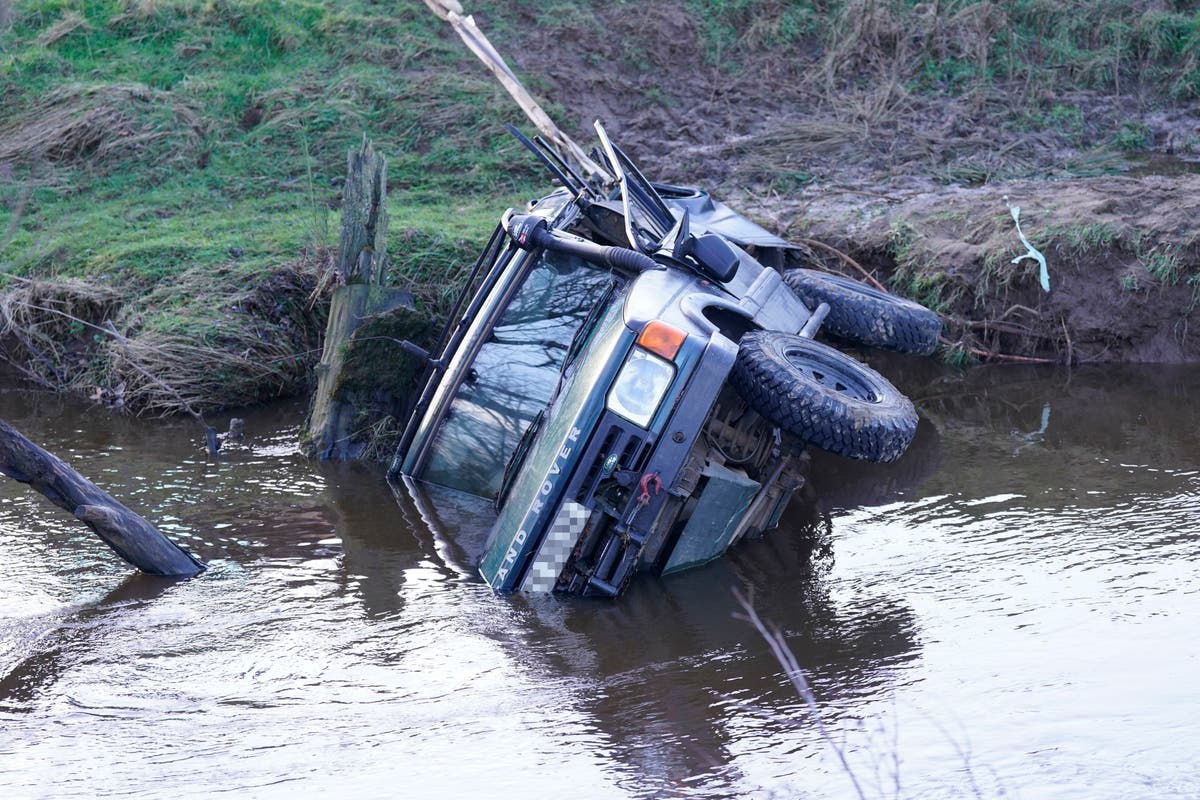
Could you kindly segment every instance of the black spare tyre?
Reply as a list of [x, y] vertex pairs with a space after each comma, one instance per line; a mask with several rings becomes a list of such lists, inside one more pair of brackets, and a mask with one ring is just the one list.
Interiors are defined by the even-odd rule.
[[935, 348], [942, 329], [941, 319], [936, 313], [914, 301], [886, 293], [847, 278], [806, 269], [795, 269], [784, 272], [783, 281], [805, 304], [814, 309], [822, 302], [828, 303], [830, 310], [821, 330], [867, 346], [920, 355], [929, 355]]
[[893, 462], [903, 454], [915, 435], [918, 419], [913, 403], [875, 370], [824, 344], [796, 335], [770, 331], [752, 331], [744, 336], [729, 380], [751, 408], [767, 419], [814, 446], [845, 457], [872, 462]]

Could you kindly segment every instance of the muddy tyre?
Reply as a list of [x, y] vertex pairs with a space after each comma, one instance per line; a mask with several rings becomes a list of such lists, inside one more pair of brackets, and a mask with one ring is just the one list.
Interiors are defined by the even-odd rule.
[[879, 373], [831, 347], [797, 335], [768, 331], [753, 331], [744, 336], [729, 380], [751, 408], [775, 424], [816, 447], [849, 458], [873, 462], [891, 462], [901, 457], [915, 435], [918, 418], [912, 403]]
[[828, 303], [830, 310], [820, 330], [859, 344], [889, 350], [928, 356], [935, 348], [942, 329], [941, 319], [936, 313], [913, 301], [883, 292], [871, 287], [843, 277], [805, 269], [794, 269], [786, 272], [782, 279], [805, 304], [814, 309], [822, 302]]

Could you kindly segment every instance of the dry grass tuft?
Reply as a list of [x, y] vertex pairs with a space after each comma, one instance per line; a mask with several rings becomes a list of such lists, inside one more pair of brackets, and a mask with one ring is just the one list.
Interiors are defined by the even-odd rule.
[[155, 17], [160, 11], [159, 0], [125, 0], [124, 4], [125, 12], [134, 18], [139, 19], [145, 19]]
[[295, 390], [295, 365], [302, 355], [293, 351], [288, 341], [263, 341], [251, 331], [241, 329], [230, 333], [229, 346], [246, 345], [241, 351], [200, 344], [190, 337], [159, 332], [147, 332], [132, 338], [112, 340], [105, 349], [107, 385], [124, 385], [123, 398], [126, 405], [139, 411], [167, 414], [190, 409], [201, 411], [216, 407], [246, 405]]
[[200, 115], [169, 92], [157, 91], [140, 84], [116, 84], [99, 86], [70, 86], [52, 93], [32, 112], [0, 129], [0, 163], [37, 161], [66, 162], [82, 159], [101, 161], [169, 142], [176, 157], [190, 155], [198, 149], [203, 130]]
[[80, 342], [90, 325], [98, 325], [118, 312], [124, 301], [122, 295], [112, 288], [76, 280], [43, 281], [13, 278], [18, 284], [0, 295], [0, 355], [33, 381], [58, 389], [81, 390], [87, 385], [88, 356]]
[[39, 35], [37, 39], [38, 44], [44, 47], [49, 46], [79, 29], [90, 30], [91, 26], [84, 17], [74, 11], [69, 10], [64, 12], [62, 17]]
[[811, 82], [840, 119], [877, 124], [885, 121], [905, 104], [909, 96], [906, 87], [916, 76], [924, 63], [955, 59], [975, 65], [980, 74], [986, 74], [995, 37], [1009, 25], [1008, 19], [1001, 6], [990, 2], [973, 3], [955, 12], [949, 12], [939, 4], [918, 4], [910, 9], [904, 4], [883, 0], [849, 0], [842, 8], [830, 30], [824, 57]]
[[303, 384], [319, 353], [317, 345], [324, 323], [323, 307], [313, 308], [307, 300], [316, 283], [315, 265], [304, 261], [277, 270], [248, 289], [205, 269], [190, 269], [168, 284], [160, 285], [139, 304], [147, 313], [183, 298], [202, 299], [215, 312], [203, 330], [174, 328], [160, 319], [154, 326], [145, 325], [140, 314], [126, 313], [120, 321], [136, 333], [107, 342], [104, 352], [104, 383], [110, 386], [124, 383], [125, 404], [140, 411], [163, 413], [244, 405], [296, 392]]
[[733, 164], [732, 177], [743, 182], [772, 182], [792, 176], [792, 180], [803, 182], [812, 178], [807, 173], [815, 156], [833, 157], [844, 151], [852, 151], [863, 146], [866, 132], [862, 126], [830, 118], [810, 118], [802, 120], [787, 120], [781, 123], [768, 124], [757, 133], [725, 144], [720, 150], [726, 162]]

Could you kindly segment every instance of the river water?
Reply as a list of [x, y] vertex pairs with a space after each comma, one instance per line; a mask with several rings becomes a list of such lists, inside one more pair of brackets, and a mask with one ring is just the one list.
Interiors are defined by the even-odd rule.
[[[362, 796], [367, 797], [857, 797], [865, 797], [1190, 798], [1200, 796], [1200, 689], [1200, 369], [1154, 367], [1072, 371], [991, 367], [960, 373], [904, 359], [885, 368], [923, 413], [918, 441], [898, 464], [874, 468], [822, 457], [816, 461], [823, 515], [789, 514], [785, 527], [707, 567], [665, 580], [641, 579], [617, 602], [493, 596], [469, 568], [473, 508], [449, 495], [420, 508], [369, 467], [313, 465], [293, 452], [300, 405], [277, 406], [245, 413], [247, 440], [208, 460], [195, 422], [129, 418], [0, 382], [0, 416], [153, 520], [212, 568], [195, 580], [176, 582], [136, 575], [81, 525], [24, 486], [0, 477], [0, 791], [5, 798]], [[816, 716], [806, 707], [757, 632], [737, 618], [736, 587], [752, 592], [757, 613], [779, 626], [815, 691]]]

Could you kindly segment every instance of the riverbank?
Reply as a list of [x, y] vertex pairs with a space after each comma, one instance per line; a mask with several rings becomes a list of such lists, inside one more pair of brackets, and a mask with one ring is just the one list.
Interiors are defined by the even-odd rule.
[[[1200, 175], [1104, 176], [1055, 181], [1008, 181], [976, 188], [955, 187], [868, 197], [845, 189], [828, 188], [781, 206], [779, 227], [796, 240], [815, 240], [811, 256], [836, 270], [856, 274], [846, 259], [826, 249], [831, 246], [890, 283], [892, 288], [937, 310], [944, 319], [942, 355], [955, 363], [976, 360], [1038, 360], [1067, 364], [1120, 362], [1180, 363], [1200, 361], [1200, 338], [1193, 329], [1192, 315], [1200, 296]], [[1023, 233], [1046, 259], [1050, 291], [1040, 285], [1040, 266], [1019, 236]]]
[[[1147, 2], [1134, 9], [1113, 0], [1091, 0], [1072, 12], [1029, 2], [920, 4], [859, 0], [806, 4], [693, 0], [656, 4], [572, 2], [533, 5], [513, 0], [468, 9], [566, 131], [586, 145], [596, 117], [656, 180], [705, 186], [782, 234], [834, 246], [898, 292], [919, 298], [946, 315], [944, 358], [963, 362], [997, 353], [1061, 361], [1193, 361], [1200, 357], [1188, 332], [1200, 264], [1192, 175], [1131, 177], [1157, 155], [1185, 174], [1200, 157], [1200, 15]], [[418, 3], [385, 10], [352, 0], [333, 9], [290, 2], [0, 2], [0, 354], [37, 383], [139, 410], [208, 409], [240, 405], [304, 390], [317, 359], [327, 297], [319, 291], [332, 249], [346, 151], [367, 133], [389, 160], [391, 283], [414, 290], [423, 309], [436, 317], [502, 209], [543, 192], [548, 184], [535, 163], [503, 130], [503, 122], [523, 123], [516, 108], [445, 25]], [[1038, 289], [1013, 222], [1005, 197], [1021, 207], [1021, 230], [1049, 261], [1052, 291]], [[811, 259], [846, 270], [846, 259], [814, 246]]]

